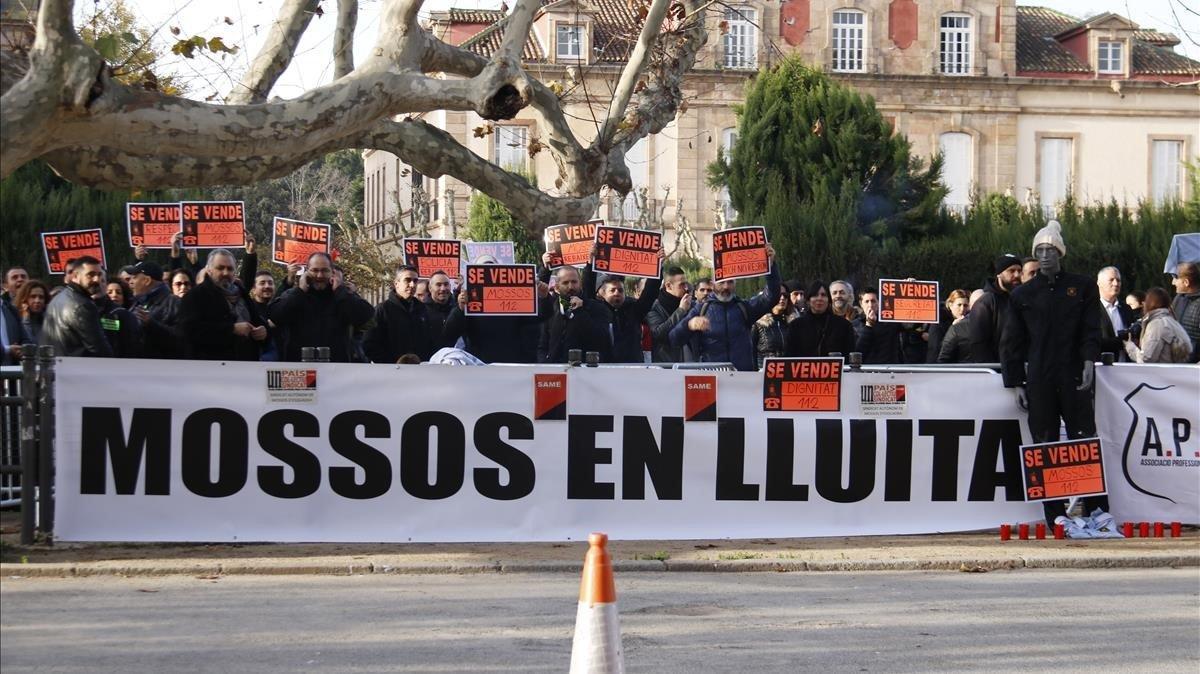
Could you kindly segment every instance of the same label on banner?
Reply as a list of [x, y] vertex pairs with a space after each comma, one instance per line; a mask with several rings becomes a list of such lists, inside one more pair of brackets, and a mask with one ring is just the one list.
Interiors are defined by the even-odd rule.
[[567, 374], [534, 374], [534, 420], [567, 420]]
[[472, 316], [537, 316], [537, 296], [535, 265], [477, 265], [471, 264], [466, 266], [467, 282], [467, 300], [465, 314]]
[[313, 253], [320, 252], [329, 253], [331, 249], [331, 225], [307, 222], [277, 216], [274, 220], [273, 227], [272, 261], [279, 264], [286, 265], [295, 263], [304, 264]]
[[721, 281], [756, 277], [768, 274], [770, 270], [770, 261], [767, 252], [767, 240], [765, 227], [744, 227], [714, 232], [713, 239], [714, 281]]
[[405, 238], [403, 243], [406, 264], [415, 268], [420, 279], [428, 279], [437, 272], [445, 273], [449, 278], [456, 281], [461, 279], [460, 270], [461, 248], [462, 244], [461, 240], [419, 239]]
[[593, 264], [596, 271], [604, 273], [646, 278], [658, 278], [661, 273], [661, 261], [657, 253], [662, 247], [662, 237], [660, 233], [601, 225], [596, 228], [596, 252]]
[[181, 231], [181, 211], [179, 203], [126, 203], [128, 233], [130, 245], [134, 247], [141, 245], [149, 249], [170, 249], [173, 237]]
[[1027, 501], [1041, 501], [1107, 494], [1100, 438], [1083, 439], [1026, 445], [1021, 447], [1024, 486]]
[[68, 262], [79, 257], [90, 256], [100, 260], [102, 266], [107, 267], [105, 259], [102, 230], [97, 229], [61, 232], [45, 232], [41, 234], [42, 245], [48, 269], [51, 274], [64, 274]]
[[685, 387], [685, 403], [684, 420], [689, 422], [696, 421], [717, 421], [717, 378], [713, 375], [690, 375], [684, 377]]
[[887, 279], [880, 279], [879, 284], [879, 321], [884, 322], [925, 323], [937, 323], [939, 319], [939, 285], [937, 281], [926, 281]]
[[564, 266], [584, 267], [590, 261], [591, 249], [595, 241], [597, 227], [603, 224], [603, 220], [593, 220], [580, 224], [564, 224], [547, 227], [543, 234], [546, 250], [550, 255], [550, 268], [554, 269]]
[[239, 200], [229, 202], [180, 202], [183, 237], [183, 246], [203, 248], [241, 248], [245, 246], [245, 228], [244, 203]]

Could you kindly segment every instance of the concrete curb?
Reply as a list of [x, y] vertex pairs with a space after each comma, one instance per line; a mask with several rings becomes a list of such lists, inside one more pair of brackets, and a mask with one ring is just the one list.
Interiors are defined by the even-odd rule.
[[[34, 577], [131, 577], [192, 575], [200, 578], [242, 575], [338, 575], [343, 576], [377, 574], [438, 575], [529, 573], [581, 573], [582, 562], [529, 562], [380, 564], [358, 561], [350, 562], [330, 561], [313, 562], [302, 559], [227, 562], [158, 560], [137, 562], [48, 563], [0, 563], [0, 576], [7, 578]], [[720, 560], [622, 560], [613, 562], [616, 573], [708, 572], [797, 572], [930, 571], [986, 571], [999, 570], [1200, 567], [1200, 553], [1163, 552], [1132, 555], [1040, 555], [1034, 556], [926, 559], [882, 559], [802, 560], [783, 558]]]

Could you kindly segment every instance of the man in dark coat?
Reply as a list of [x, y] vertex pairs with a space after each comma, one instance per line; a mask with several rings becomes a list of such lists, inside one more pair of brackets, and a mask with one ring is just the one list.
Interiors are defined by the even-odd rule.
[[425, 306], [427, 318], [426, 322], [431, 348], [435, 351], [440, 348], [453, 346], [455, 342], [450, 342], [446, 340], [444, 329], [445, 323], [450, 313], [457, 305], [448, 275], [440, 271], [432, 274], [428, 282], [428, 297], [423, 300]]
[[[602, 330], [608, 335], [610, 346], [610, 357], [603, 362], [624, 363], [643, 363], [644, 359], [641, 344], [641, 325], [657, 297], [662, 283], [660, 278], [649, 279], [638, 299], [626, 298], [623, 279], [618, 276], [606, 276], [601, 279], [599, 287], [595, 287], [595, 270], [589, 265], [584, 269], [582, 294], [586, 298], [599, 297], [598, 313], [602, 320]], [[661, 248], [658, 252], [660, 262], [666, 255]]]
[[112, 349], [102, 330], [99, 310], [91, 298], [94, 294], [103, 293], [105, 275], [99, 260], [89, 255], [74, 259], [74, 269], [66, 277], [66, 289], [56, 295], [48, 305], [40, 339], [40, 344], [54, 346], [56, 355], [71, 356], [112, 357]]
[[271, 309], [271, 321], [288, 331], [282, 361], [301, 361], [301, 348], [306, 347], [329, 347], [331, 362], [350, 362], [350, 333], [352, 328], [365, 325], [374, 315], [374, 308], [356, 293], [349, 282], [334, 289], [332, 281], [333, 265], [329, 255], [319, 251], [308, 258], [305, 273], [299, 276], [297, 285], [285, 292], [273, 302]]
[[860, 298], [860, 306], [862, 313], [851, 322], [856, 336], [855, 350], [862, 354], [864, 364], [898, 364], [903, 362], [901, 351], [901, 329], [898, 323], [879, 321], [879, 301], [877, 291], [872, 288], [862, 291]]
[[602, 361], [611, 362], [611, 342], [607, 333], [606, 310], [599, 301], [582, 296], [582, 284], [579, 270], [571, 266], [564, 266], [556, 270], [554, 291], [541, 300], [541, 313], [546, 315], [542, 330], [539, 360], [545, 363], [568, 363], [569, 351], [577, 349], [583, 354], [590, 351], [599, 353]]
[[144, 259], [131, 267], [130, 285], [135, 294], [133, 311], [142, 323], [143, 346], [142, 358], [181, 358], [186, 356], [185, 342], [179, 331], [179, 299], [171, 293], [170, 289], [163, 281], [163, 271], [159, 265]]
[[652, 361], [666, 363], [683, 362], [687, 360], [686, 345], [675, 347], [670, 344], [670, 331], [690, 312], [692, 300], [684, 271], [677, 266], [667, 269], [661, 290], [646, 317], [646, 322], [650, 329], [653, 342]]
[[235, 258], [229, 250], [215, 249], [207, 257], [205, 280], [190, 291], [181, 301], [180, 317], [181, 331], [190, 346], [191, 357], [196, 359], [236, 361], [257, 361], [269, 337], [269, 331], [254, 302], [245, 288], [235, 280]]
[[427, 307], [416, 296], [418, 273], [414, 267], [402, 265], [396, 268], [393, 283], [393, 289], [388, 298], [375, 308], [373, 326], [367, 331], [363, 346], [366, 355], [372, 362], [393, 364], [407, 354], [414, 354], [426, 362], [433, 353], [428, 324]]
[[[1093, 383], [1094, 365], [1100, 354], [1100, 313], [1096, 308], [1099, 301], [1096, 283], [1087, 277], [1062, 271], [1060, 259], [1067, 253], [1058, 221], [1052, 221], [1034, 237], [1033, 251], [1040, 265], [1038, 276], [1013, 291], [1000, 348], [1003, 380], [1006, 387], [1017, 389], [1019, 403], [1029, 411], [1028, 424], [1034, 443], [1059, 441], [1060, 418], [1070, 439], [1088, 438], [1096, 434], [1090, 391]], [[1046, 519], [1049, 524], [1065, 512], [1063, 501], [1044, 503]], [[1099, 497], [1085, 500], [1085, 508], [1098, 507], [1107, 510], [1107, 500]]]
[[1100, 353], [1111, 352], [1118, 361], [1129, 361], [1124, 345], [1124, 340], [1118, 334], [1128, 330], [1135, 319], [1133, 311], [1123, 300], [1121, 293], [1121, 277], [1119, 269], [1111, 265], [1100, 270], [1097, 275], [1097, 284], [1099, 295], [1099, 302], [1097, 308], [1101, 313], [1100, 328]]
[[992, 268], [994, 275], [985, 282], [984, 295], [972, 306], [969, 321], [972, 361], [976, 363], [1000, 363], [999, 346], [1003, 329], [1006, 324], [1006, 315], [1009, 305], [1010, 294], [1020, 283], [1022, 260], [1013, 254], [1005, 254], [998, 257], [993, 264]]

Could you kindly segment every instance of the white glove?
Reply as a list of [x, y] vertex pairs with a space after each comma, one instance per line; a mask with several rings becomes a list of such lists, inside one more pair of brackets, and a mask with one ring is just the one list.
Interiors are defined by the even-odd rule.
[[1015, 387], [1014, 390], [1019, 407], [1024, 411], [1028, 411], [1029, 408], [1027, 395], [1025, 387]]
[[1091, 361], [1086, 361], [1083, 366], [1083, 369], [1081, 375], [1081, 383], [1076, 390], [1083, 391], [1091, 390], [1094, 384], [1094, 370], [1095, 364]]

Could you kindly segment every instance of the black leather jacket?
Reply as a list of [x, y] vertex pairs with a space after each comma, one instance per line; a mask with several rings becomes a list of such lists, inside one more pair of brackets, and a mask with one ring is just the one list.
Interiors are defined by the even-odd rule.
[[112, 357], [112, 349], [101, 328], [99, 309], [85, 289], [70, 282], [48, 305], [41, 335], [39, 340], [40, 344], [54, 346], [56, 355], [71, 356]]

